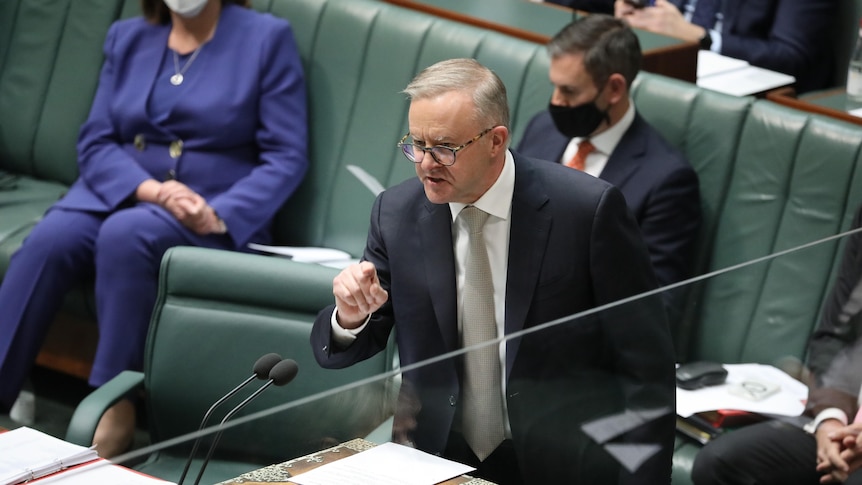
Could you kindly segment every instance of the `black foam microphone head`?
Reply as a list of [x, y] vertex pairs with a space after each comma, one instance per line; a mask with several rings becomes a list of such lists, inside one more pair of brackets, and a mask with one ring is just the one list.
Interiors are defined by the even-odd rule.
[[298, 364], [293, 359], [284, 359], [275, 365], [270, 372], [269, 377], [273, 382], [274, 385], [279, 386], [285, 385], [294, 379], [298, 372]]
[[269, 353], [260, 357], [254, 364], [253, 371], [257, 378], [263, 380], [267, 380], [271, 371], [275, 365], [282, 361], [282, 357], [276, 353]]

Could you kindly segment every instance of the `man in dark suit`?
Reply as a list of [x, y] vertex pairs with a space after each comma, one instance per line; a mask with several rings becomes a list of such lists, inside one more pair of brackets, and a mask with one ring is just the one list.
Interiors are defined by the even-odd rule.
[[655, 0], [654, 5], [636, 9], [628, 0], [615, 0], [615, 15], [625, 19], [634, 27], [700, 43], [701, 49], [714, 51], [727, 56], [745, 60], [753, 65], [792, 75], [796, 78], [795, 87], [798, 93], [833, 86], [834, 59], [832, 52], [830, 29], [837, 14], [838, 1], [832, 0]]
[[659, 284], [663, 286], [691, 277], [692, 258], [701, 221], [699, 189], [697, 175], [681, 153], [669, 144], [637, 113], [629, 95], [629, 89], [640, 68], [641, 52], [637, 37], [621, 20], [604, 15], [594, 14], [572, 22], [558, 33], [547, 45], [551, 59], [549, 77], [554, 87], [549, 109], [538, 114], [530, 121], [516, 151], [527, 156], [567, 164], [578, 152], [583, 142], [588, 142], [596, 148], [586, 157], [583, 170], [616, 186], [622, 193], [642, 232]]
[[[707, 444], [698, 454], [693, 466], [692, 477], [696, 485], [723, 485], [756, 483], [761, 485], [837, 483], [862, 484], [862, 426], [859, 402], [862, 379], [862, 234], [856, 233], [849, 237], [836, 281], [826, 302], [820, 322], [808, 345], [807, 372], [802, 373], [810, 388], [802, 427], [780, 421], [770, 421], [746, 427], [726, 434]], [[857, 211], [853, 227], [862, 228], [862, 206]]]
[[[576, 171], [510, 153], [506, 89], [494, 73], [470, 58], [439, 62], [421, 72], [404, 91], [410, 97], [409, 130], [399, 145], [419, 176], [383, 191], [374, 203], [364, 261], [343, 270], [333, 281], [335, 304], [323, 310], [314, 323], [310, 342], [321, 366], [341, 369], [381, 351], [394, 328], [403, 374], [402, 395], [394, 426], [399, 441], [479, 468], [475, 474], [501, 484], [540, 483], [669, 483], [674, 429], [674, 356], [661, 300], [651, 295], [576, 318], [568, 317], [657, 287], [643, 241], [619, 191], [610, 184]], [[477, 375], [473, 357], [488, 353], [486, 374]], [[478, 327], [490, 327], [490, 337], [473, 345]], [[468, 354], [425, 362], [468, 346]], [[488, 219], [471, 227], [474, 215]], [[490, 423], [477, 430], [477, 420]]]

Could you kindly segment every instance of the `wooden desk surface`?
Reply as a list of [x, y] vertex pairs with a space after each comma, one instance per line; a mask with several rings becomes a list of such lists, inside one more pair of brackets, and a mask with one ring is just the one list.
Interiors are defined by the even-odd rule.
[[[494, 0], [493, 3], [481, 0], [385, 0], [390, 3], [488, 29], [541, 44], [547, 43], [552, 37], [581, 13], [555, 4], [530, 2], [529, 0]], [[699, 47], [696, 43], [686, 42], [682, 40], [637, 29], [633, 29], [640, 41], [643, 53], [643, 69], [652, 72], [692, 82], [696, 81], [697, 54]]]
[[[268, 466], [245, 474], [216, 485], [271, 485], [275, 484], [290, 485], [295, 485], [290, 478], [323, 465], [374, 447], [374, 443], [359, 438], [341, 444], [337, 446], [278, 464]], [[438, 485], [494, 485], [493, 483], [482, 479], [466, 476], [462, 476], [443, 482]]]
[[[851, 107], [846, 94], [845, 88], [841, 87], [807, 94], [800, 98], [796, 97], [795, 93], [792, 89], [778, 90], [768, 93], [765, 97], [771, 101], [800, 110], [828, 116], [852, 123], [862, 125], [862, 118], [848, 113], [847, 109]], [[851, 106], [857, 108], [862, 108], [862, 102], [857, 106]]]

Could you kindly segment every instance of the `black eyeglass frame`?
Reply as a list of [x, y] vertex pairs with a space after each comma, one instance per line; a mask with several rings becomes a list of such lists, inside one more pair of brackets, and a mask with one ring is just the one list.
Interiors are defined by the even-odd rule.
[[[435, 162], [443, 166], [451, 166], [455, 164], [457, 153], [478, 140], [483, 136], [491, 131], [495, 127], [491, 127], [486, 129], [465, 143], [456, 147], [452, 147], [441, 145], [437, 145], [429, 147], [424, 147], [411, 143], [405, 143], [405, 141], [410, 135], [410, 133], [405, 134], [396, 145], [401, 148], [402, 152], [407, 159], [415, 164], [421, 163], [424, 158], [424, 153], [430, 153]], [[444, 149], [452, 152], [452, 162], [447, 164], [441, 161], [435, 153], [434, 149]], [[415, 156], [414, 150], [418, 150], [423, 151], [423, 157], [419, 159]]]

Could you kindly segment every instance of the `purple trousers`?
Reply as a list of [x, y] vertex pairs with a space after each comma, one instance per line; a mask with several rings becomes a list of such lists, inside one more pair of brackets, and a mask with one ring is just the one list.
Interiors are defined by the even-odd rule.
[[87, 283], [95, 277], [95, 296], [99, 338], [94, 364], [89, 381], [92, 386], [100, 386], [124, 370], [141, 370], [149, 323], [158, 288], [158, 273], [162, 256], [171, 246], [188, 245], [225, 249], [235, 249], [229, 235], [199, 236], [184, 227], [162, 208], [149, 204], [141, 204], [109, 213], [96, 213], [54, 208], [38, 223], [11, 260], [0, 286], [0, 412], [8, 412], [26, 380], [50, 325], [69, 290], [77, 284]]

